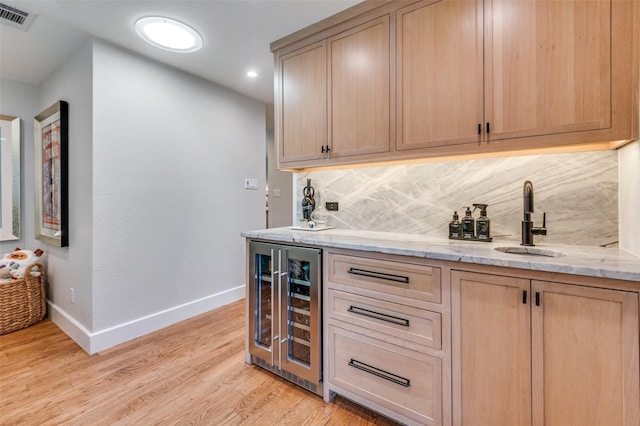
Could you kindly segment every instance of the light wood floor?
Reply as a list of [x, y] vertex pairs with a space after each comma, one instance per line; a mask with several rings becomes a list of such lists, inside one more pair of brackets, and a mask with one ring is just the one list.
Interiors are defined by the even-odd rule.
[[391, 421], [339, 397], [329, 404], [318, 397], [258, 367], [244, 364], [244, 300], [243, 300], [90, 356], [47, 319], [26, 329], [0, 336], [0, 425], [7, 425], [206, 425], [375, 425], [396, 425]]

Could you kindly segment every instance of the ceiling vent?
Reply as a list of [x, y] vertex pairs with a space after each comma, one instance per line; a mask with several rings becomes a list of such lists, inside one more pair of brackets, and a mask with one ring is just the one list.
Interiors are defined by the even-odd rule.
[[0, 23], [8, 25], [21, 30], [26, 31], [35, 17], [35, 15], [31, 13], [24, 11], [18, 9], [10, 6], [0, 2]]

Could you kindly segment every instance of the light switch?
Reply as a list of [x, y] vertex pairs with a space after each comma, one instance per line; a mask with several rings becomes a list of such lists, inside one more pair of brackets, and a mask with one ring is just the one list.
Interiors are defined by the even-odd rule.
[[273, 196], [276, 197], [281, 197], [281, 190], [279, 189], [274, 189], [273, 192]]
[[244, 189], [258, 190], [259, 188], [259, 180], [256, 178], [245, 178], [244, 181]]

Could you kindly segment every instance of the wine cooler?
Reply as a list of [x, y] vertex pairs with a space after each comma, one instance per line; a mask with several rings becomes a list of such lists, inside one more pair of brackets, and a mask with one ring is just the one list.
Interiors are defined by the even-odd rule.
[[249, 350], [252, 362], [317, 394], [322, 396], [322, 384], [321, 309], [320, 305], [321, 289], [321, 250], [308, 248], [273, 244], [251, 241], [250, 246], [248, 299], [249, 297]]

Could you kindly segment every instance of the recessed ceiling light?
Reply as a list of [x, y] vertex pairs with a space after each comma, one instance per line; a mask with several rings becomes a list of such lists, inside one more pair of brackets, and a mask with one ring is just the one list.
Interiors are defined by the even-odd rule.
[[256, 71], [250, 70], [251, 71], [247, 71], [246, 75], [251, 78], [254, 78], [258, 76], [258, 73]]
[[146, 17], [138, 20], [135, 25], [136, 33], [145, 41], [157, 47], [174, 52], [193, 52], [199, 50], [203, 45], [202, 37], [192, 28], [178, 21], [169, 18], [159, 17]]

